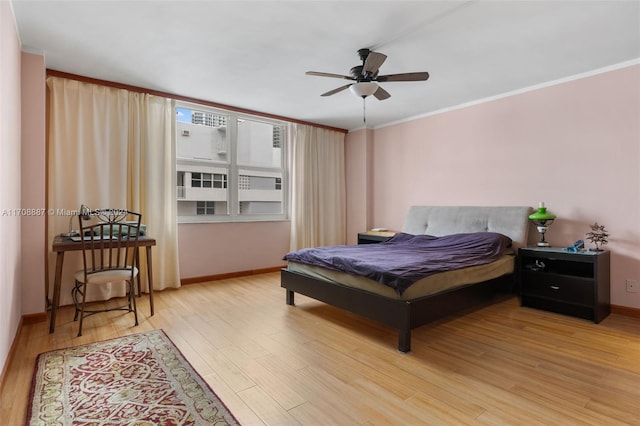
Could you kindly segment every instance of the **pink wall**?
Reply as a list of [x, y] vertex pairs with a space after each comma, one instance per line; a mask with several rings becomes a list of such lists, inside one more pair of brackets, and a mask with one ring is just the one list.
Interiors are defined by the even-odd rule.
[[[0, 242], [0, 365], [3, 371], [21, 317], [20, 256], [21, 247], [20, 228], [20, 218], [12, 212], [20, 208], [20, 164], [21, 110], [20, 89], [21, 85], [20, 68], [21, 55], [20, 44], [10, 2], [0, 1]], [[43, 292], [40, 292], [41, 301]]]
[[280, 222], [248, 222], [226, 223], [190, 224], [180, 224], [178, 230], [179, 242], [180, 274], [181, 278], [192, 278], [277, 267], [285, 263], [281, 257], [289, 251], [290, 227], [290, 221]]
[[[371, 191], [372, 198], [368, 208], [371, 218], [367, 225], [400, 229], [408, 207], [413, 204], [436, 205], [529, 205], [535, 208], [542, 200], [558, 218], [548, 233], [548, 240], [555, 246], [565, 246], [584, 238], [594, 220], [606, 226], [611, 236], [607, 247], [612, 253], [612, 304], [640, 308], [640, 293], [626, 293], [625, 279], [640, 280], [640, 66], [629, 67], [375, 130], [368, 141], [373, 172], [370, 180], [351, 185], [350, 190]], [[360, 131], [347, 135], [347, 169], [361, 167], [365, 155]], [[348, 214], [357, 228], [350, 227], [347, 232], [354, 234], [362, 230], [362, 209], [351, 209]], [[532, 229], [530, 243], [539, 235]]]
[[[26, 53], [22, 53], [21, 72], [22, 86], [21, 90], [22, 108], [22, 117], [28, 117], [22, 124], [22, 141], [21, 172], [22, 176], [21, 207], [27, 209], [43, 209], [45, 205], [46, 160], [45, 131], [45, 108], [46, 102], [45, 65], [43, 56]], [[35, 215], [21, 217], [21, 259], [29, 259], [22, 262], [21, 272], [22, 314], [40, 313], [45, 311], [44, 293], [46, 236], [45, 231], [46, 215]]]

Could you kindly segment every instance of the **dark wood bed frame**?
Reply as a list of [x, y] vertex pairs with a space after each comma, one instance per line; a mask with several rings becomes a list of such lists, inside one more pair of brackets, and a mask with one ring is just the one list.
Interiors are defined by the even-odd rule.
[[[411, 330], [427, 323], [455, 313], [459, 313], [495, 300], [500, 290], [513, 293], [515, 289], [516, 275], [512, 273], [490, 280], [467, 285], [429, 296], [419, 297], [409, 300], [398, 300], [333, 282], [323, 280], [285, 269], [281, 273], [281, 286], [286, 289], [286, 303], [294, 306], [294, 294], [299, 293], [398, 329], [398, 351], [409, 352], [411, 348]], [[479, 232], [486, 231], [502, 233], [512, 238], [514, 253], [517, 253], [517, 248], [526, 245], [529, 225], [528, 218], [533, 209], [526, 206], [410, 206], [402, 231], [410, 234], [419, 235], [425, 234], [439, 236], [463, 232]]]
[[281, 287], [286, 288], [286, 303], [294, 306], [294, 294], [299, 293], [398, 329], [398, 350], [405, 353], [411, 351], [411, 330], [415, 328], [440, 318], [478, 306], [493, 300], [500, 291], [513, 291], [515, 282], [515, 274], [509, 274], [487, 281], [468, 285], [434, 295], [408, 300], [393, 299], [343, 285], [314, 278], [282, 268], [281, 273]]

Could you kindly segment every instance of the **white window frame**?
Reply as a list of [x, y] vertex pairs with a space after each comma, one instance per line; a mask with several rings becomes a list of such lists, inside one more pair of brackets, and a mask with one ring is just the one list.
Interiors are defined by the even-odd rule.
[[[177, 223], [206, 223], [239, 222], [282, 221], [290, 219], [290, 193], [289, 172], [287, 168], [287, 160], [288, 140], [290, 133], [288, 126], [292, 123], [284, 121], [212, 107], [206, 105], [181, 101], [174, 101], [174, 116], [176, 108], [184, 108], [201, 111], [227, 116], [227, 130], [228, 162], [224, 163], [219, 161], [211, 160], [211, 164], [220, 167], [228, 168], [227, 183], [229, 214], [200, 215], [186, 216], [177, 216]], [[237, 119], [255, 121], [283, 127], [283, 138], [281, 142], [281, 168], [275, 168], [241, 165], [237, 163], [238, 154], [237, 137]], [[282, 170], [282, 212], [278, 214], [241, 215], [238, 199], [239, 181], [238, 183], [239, 169], [263, 171], [268, 170], [275, 171]], [[177, 151], [177, 139], [174, 143]], [[176, 138], [177, 130], [172, 137]], [[215, 180], [212, 175], [212, 186]], [[182, 202], [176, 198], [176, 203]], [[179, 159], [176, 152], [176, 161]]]

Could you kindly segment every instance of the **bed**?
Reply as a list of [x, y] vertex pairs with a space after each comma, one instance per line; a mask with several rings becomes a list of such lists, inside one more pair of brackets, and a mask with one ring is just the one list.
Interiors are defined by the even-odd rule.
[[511, 241], [511, 248], [497, 260], [490, 263], [433, 274], [418, 281], [401, 293], [373, 279], [322, 267], [289, 260], [286, 268], [281, 269], [281, 287], [286, 288], [286, 304], [295, 305], [295, 292], [380, 322], [398, 330], [398, 351], [405, 352], [411, 351], [411, 330], [432, 321], [491, 301], [500, 290], [513, 291], [515, 283], [515, 255], [519, 247], [526, 246], [529, 225], [528, 216], [532, 211], [531, 207], [513, 206], [411, 206], [400, 233], [414, 235], [427, 235], [439, 237], [470, 233], [497, 233], [508, 237]]

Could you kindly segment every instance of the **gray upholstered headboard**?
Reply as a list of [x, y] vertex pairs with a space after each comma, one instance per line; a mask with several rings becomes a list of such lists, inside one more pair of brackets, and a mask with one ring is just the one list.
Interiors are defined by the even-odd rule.
[[512, 239], [514, 249], [526, 246], [529, 226], [528, 216], [534, 211], [531, 207], [517, 206], [427, 206], [410, 206], [401, 232], [412, 234], [426, 234], [436, 236], [440, 236], [458, 233], [479, 232], [487, 231], [501, 233], [508, 236]]

